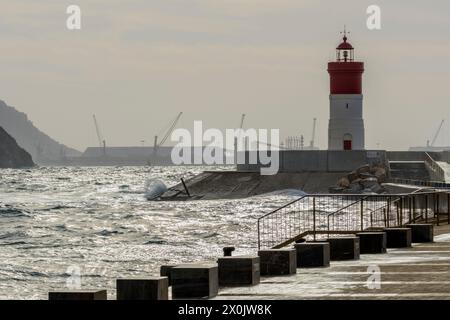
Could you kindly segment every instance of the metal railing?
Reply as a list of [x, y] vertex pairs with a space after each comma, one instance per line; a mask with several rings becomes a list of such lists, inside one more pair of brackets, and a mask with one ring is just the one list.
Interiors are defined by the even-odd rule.
[[446, 178], [445, 170], [430, 156], [428, 152], [425, 152], [425, 165], [427, 169], [430, 174], [431, 180], [434, 180], [441, 181], [445, 182], [445, 176]]
[[433, 188], [442, 189], [450, 189], [450, 183], [447, 183], [439, 181], [432, 181], [416, 180], [412, 179], [394, 178], [389, 178], [388, 181], [390, 183], [403, 184], [416, 186], [420, 186]]
[[419, 221], [430, 222], [438, 224], [445, 222], [450, 224], [450, 191], [431, 191], [421, 190], [410, 194], [386, 195], [334, 195], [328, 194], [306, 195], [287, 204], [259, 218], [257, 223], [258, 235], [258, 248], [281, 248], [301, 239], [318, 240], [329, 237], [352, 234], [367, 230], [389, 227], [398, 227]]

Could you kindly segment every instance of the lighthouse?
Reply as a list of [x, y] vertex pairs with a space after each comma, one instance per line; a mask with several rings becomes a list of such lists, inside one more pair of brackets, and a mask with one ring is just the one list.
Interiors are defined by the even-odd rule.
[[330, 113], [328, 133], [328, 150], [364, 150], [365, 146], [364, 139], [363, 101], [362, 88], [362, 75], [364, 71], [364, 63], [355, 61], [354, 58], [354, 47], [348, 42], [347, 33], [344, 29], [343, 40], [336, 49], [336, 61], [328, 63], [328, 70], [330, 77]]

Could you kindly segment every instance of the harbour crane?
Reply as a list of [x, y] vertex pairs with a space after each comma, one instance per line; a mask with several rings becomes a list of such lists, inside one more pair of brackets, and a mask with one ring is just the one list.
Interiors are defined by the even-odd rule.
[[242, 114], [240, 123], [240, 127], [238, 128], [243, 129], [244, 125], [244, 121], [246, 116], [246, 114]]
[[101, 148], [103, 148], [103, 153], [106, 154], [106, 141], [103, 137], [100, 130], [95, 114], [94, 113], [93, 118], [95, 127], [98, 140], [99, 146]]
[[177, 116], [171, 123], [168, 129], [163, 137], [159, 143], [158, 140], [158, 135], [155, 136], [154, 141], [154, 154], [156, 154], [158, 149], [164, 144], [172, 133], [176, 126], [183, 113], [184, 112], [180, 112]]
[[316, 128], [317, 118], [313, 118], [313, 124], [312, 135], [310, 143], [310, 147], [312, 151], [314, 148], [315, 138], [316, 132]]
[[99, 146], [102, 147], [103, 141], [101, 133], [99, 127], [96, 117], [95, 113], [93, 116], [93, 118], [95, 127], [98, 140]]
[[438, 129], [435, 134], [430, 145], [432, 147], [434, 146], [438, 137], [440, 133], [442, 128], [445, 121], [445, 119], [442, 119], [442, 120], [438, 128]]

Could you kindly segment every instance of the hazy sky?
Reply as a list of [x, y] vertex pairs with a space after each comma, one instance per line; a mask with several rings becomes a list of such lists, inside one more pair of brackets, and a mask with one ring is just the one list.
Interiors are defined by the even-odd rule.
[[[91, 114], [96, 113], [103, 133], [109, 145], [139, 145], [142, 139], [152, 144], [154, 135], [181, 111], [185, 112], [179, 126], [192, 129], [193, 120], [203, 120], [207, 127], [232, 128], [238, 125], [241, 113], [247, 113], [246, 127], [267, 128], [280, 128], [282, 136], [304, 134], [308, 142], [311, 135], [313, 116], [318, 118], [317, 145], [326, 149], [329, 110], [327, 62], [332, 59], [344, 23], [351, 32], [348, 40], [354, 45], [356, 57], [366, 63], [364, 78], [364, 108], [367, 148], [403, 149], [413, 145], [423, 145], [433, 136], [442, 118], [447, 122], [437, 143], [450, 145], [450, 0], [371, 0], [324, 1], [312, 0], [75, 0], [0, 0], [0, 99], [26, 113], [38, 127], [59, 141], [79, 149], [98, 144]], [[66, 30], [66, 7], [75, 3], [82, 8], [82, 31]], [[375, 3], [382, 8], [382, 30], [371, 31], [366, 28], [366, 7]]]

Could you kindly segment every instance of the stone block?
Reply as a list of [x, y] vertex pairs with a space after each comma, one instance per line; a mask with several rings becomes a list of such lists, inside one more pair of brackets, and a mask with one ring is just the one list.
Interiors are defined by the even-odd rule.
[[117, 279], [116, 282], [117, 296], [117, 300], [168, 300], [168, 277], [154, 277], [153, 278], [135, 279]]
[[295, 274], [297, 266], [296, 251], [295, 249], [271, 249], [267, 250], [261, 250], [257, 253], [260, 258], [260, 274], [264, 276], [279, 275], [286, 275]]

